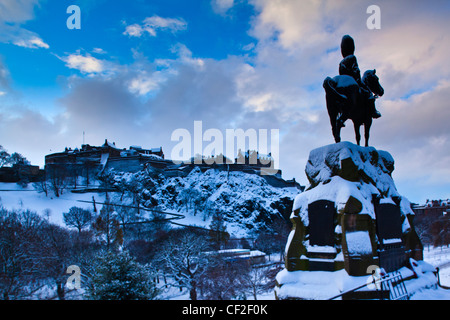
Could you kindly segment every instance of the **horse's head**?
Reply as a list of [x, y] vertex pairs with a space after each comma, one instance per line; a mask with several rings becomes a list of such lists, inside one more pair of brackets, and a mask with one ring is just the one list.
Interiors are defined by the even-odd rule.
[[383, 96], [384, 92], [384, 88], [380, 85], [378, 76], [376, 75], [376, 71], [375, 69], [373, 70], [367, 70], [364, 74], [362, 78], [362, 82], [376, 95], [374, 96]]

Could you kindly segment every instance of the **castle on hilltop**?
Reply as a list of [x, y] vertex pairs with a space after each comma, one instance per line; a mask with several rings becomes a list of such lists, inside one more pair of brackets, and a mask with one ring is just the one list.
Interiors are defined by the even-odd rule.
[[139, 146], [132, 146], [128, 149], [116, 147], [115, 142], [112, 143], [105, 139], [105, 143], [100, 146], [92, 146], [88, 144], [82, 144], [81, 149], [75, 148], [76, 149], [67, 148], [62, 152], [50, 154], [45, 156], [45, 167], [46, 171], [59, 170], [64, 169], [70, 171], [75, 172], [79, 175], [84, 175], [83, 171], [99, 173], [107, 169], [113, 169], [121, 171], [136, 172], [142, 169], [146, 163], [151, 162], [153, 166], [163, 168], [168, 164], [164, 157], [162, 147], [149, 149], [144, 149]]
[[167, 177], [186, 176], [194, 167], [198, 167], [202, 172], [212, 168], [229, 171], [239, 171], [247, 173], [260, 175], [266, 179], [268, 183], [276, 187], [291, 187], [304, 188], [294, 180], [283, 180], [279, 169], [275, 175], [265, 175], [264, 170], [273, 169], [273, 160], [270, 154], [263, 155], [256, 151], [238, 152], [237, 157], [233, 161], [222, 155], [207, 157], [203, 156], [192, 158], [188, 161], [179, 163], [165, 158], [162, 147], [157, 148], [145, 149], [140, 146], [130, 146], [129, 149], [119, 147], [105, 139], [105, 143], [100, 146], [92, 146], [88, 144], [83, 144], [80, 149], [67, 148], [62, 152], [45, 155], [45, 171], [48, 176], [62, 175], [76, 177], [84, 177], [87, 185], [97, 175], [109, 170], [134, 173], [143, 170], [159, 170]]

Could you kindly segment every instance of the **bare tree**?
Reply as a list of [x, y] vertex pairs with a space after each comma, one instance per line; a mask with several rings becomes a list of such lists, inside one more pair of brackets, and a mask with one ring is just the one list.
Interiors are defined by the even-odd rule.
[[92, 216], [91, 212], [82, 208], [76, 207], [74, 206], [69, 209], [69, 212], [65, 213], [63, 213], [63, 219], [65, 224], [69, 227], [73, 227], [77, 229], [79, 233], [80, 234], [83, 228], [89, 226], [92, 220]]
[[245, 298], [245, 281], [244, 277], [249, 267], [247, 261], [241, 261], [220, 255], [216, 252], [212, 252], [209, 257], [209, 262], [206, 274], [201, 279], [200, 287], [204, 298], [211, 300], [221, 300], [240, 299]]
[[30, 165], [30, 163], [22, 154], [15, 152], [10, 156], [10, 163], [14, 165], [15, 164]]
[[166, 272], [168, 276], [172, 277], [176, 282], [171, 285], [179, 287], [186, 287], [189, 291], [191, 300], [197, 300], [198, 296], [198, 284], [207, 270], [208, 262], [208, 255], [205, 253], [208, 249], [207, 237], [188, 230], [179, 230], [171, 233], [170, 237], [164, 243], [160, 251], [157, 259]]
[[67, 279], [66, 271], [68, 266], [73, 264], [73, 250], [72, 250], [74, 242], [72, 240], [73, 234], [66, 229], [52, 224], [47, 223], [42, 226], [40, 233], [40, 237], [42, 240], [40, 247], [41, 272], [42, 276], [52, 280], [56, 287], [56, 294], [59, 300], [65, 300], [65, 283]]
[[43, 280], [41, 260], [39, 259], [40, 255], [40, 240], [39, 230], [44, 222], [37, 214], [28, 210], [24, 211], [9, 211], [0, 207], [0, 292], [1, 294], [0, 299], [20, 299], [28, 297], [34, 292], [42, 287], [41, 280]]
[[38, 181], [33, 183], [33, 185], [36, 191], [40, 193], [42, 192], [45, 193], [46, 198], [48, 196], [48, 192], [50, 188], [49, 183], [46, 178], [45, 173]]
[[[263, 293], [268, 290], [267, 286], [270, 281], [268, 277], [270, 269], [273, 267], [271, 266], [264, 266], [262, 267], [251, 267], [246, 270], [248, 271], [243, 273], [242, 281], [244, 286], [253, 296], [254, 300], [257, 300], [258, 295]], [[273, 289], [273, 284], [272, 287]]]
[[62, 195], [63, 190], [67, 187], [68, 183], [68, 175], [67, 171], [63, 165], [57, 165], [55, 164], [50, 167], [46, 168], [47, 178], [51, 189], [54, 193], [56, 197], [59, 197], [61, 193]]
[[187, 187], [181, 191], [179, 195], [181, 203], [185, 205], [186, 211], [188, 213], [189, 209], [193, 209], [194, 211], [194, 215], [198, 214], [197, 213], [198, 208], [202, 202], [198, 200], [200, 200], [201, 194], [197, 189], [194, 189], [190, 187]]

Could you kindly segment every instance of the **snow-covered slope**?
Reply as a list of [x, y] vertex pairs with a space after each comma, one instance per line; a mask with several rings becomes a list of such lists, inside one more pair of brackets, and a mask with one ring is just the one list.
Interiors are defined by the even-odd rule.
[[[92, 201], [93, 197], [98, 202], [104, 202], [105, 199], [103, 195], [96, 193], [88, 193], [76, 194], [66, 190], [59, 197], [55, 197], [52, 192], [47, 196], [43, 193], [37, 192], [31, 184], [24, 188], [14, 183], [0, 183], [0, 206], [1, 206], [9, 210], [26, 210], [28, 209], [37, 213], [48, 219], [52, 223], [59, 225], [64, 226], [63, 219], [63, 213], [68, 212], [71, 207], [75, 206], [90, 210], [92, 210], [93, 206], [89, 201]], [[100, 210], [101, 206], [100, 204], [97, 209]]]
[[[236, 236], [245, 236], [252, 232], [263, 228], [270, 227], [271, 222], [279, 218], [289, 219], [294, 198], [301, 192], [296, 188], [279, 188], [269, 185], [265, 179], [257, 175], [236, 171], [228, 172], [216, 169], [209, 169], [203, 173], [197, 166], [186, 176], [170, 177], [151, 171], [142, 171], [135, 173], [116, 172], [112, 171], [104, 173], [103, 180], [115, 186], [120, 191], [110, 193], [111, 200], [117, 203], [131, 205], [137, 202], [144, 206], [185, 215], [185, 219], [176, 221], [183, 224], [193, 224], [208, 227], [213, 213], [218, 213], [222, 215], [227, 225], [227, 231]], [[52, 222], [62, 225], [62, 213], [67, 212], [70, 207], [75, 206], [93, 209], [91, 202], [94, 196], [96, 202], [104, 202], [105, 196], [101, 193], [73, 193], [66, 189], [60, 197], [56, 197], [50, 192], [48, 197], [34, 190], [33, 184], [29, 184], [25, 189], [13, 183], [1, 183], [0, 188], [0, 204], [9, 209], [29, 209], [43, 215], [49, 214]]]
[[230, 172], [214, 169], [203, 172], [198, 168], [194, 168], [186, 177], [166, 177], [161, 174], [157, 175], [143, 171], [135, 174], [110, 172], [109, 175], [116, 187], [129, 190], [134, 189], [136, 193], [140, 195], [142, 204], [148, 207], [157, 206], [164, 210], [173, 210], [188, 215], [201, 215], [205, 221], [215, 212], [222, 214], [227, 224], [228, 231], [237, 236], [243, 236], [254, 230], [266, 227], [277, 218], [288, 218], [291, 212], [294, 197], [301, 192], [295, 188], [277, 188], [268, 184], [265, 179], [257, 175], [234, 171]]

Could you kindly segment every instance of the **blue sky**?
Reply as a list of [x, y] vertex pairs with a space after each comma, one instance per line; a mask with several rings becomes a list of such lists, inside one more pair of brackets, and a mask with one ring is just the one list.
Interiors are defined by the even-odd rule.
[[[9, 69], [15, 88], [33, 95], [33, 91], [62, 89], [57, 82], [63, 77], [68, 77], [77, 71], [66, 67], [60, 58], [77, 51], [82, 55], [90, 55], [96, 58], [102, 58], [105, 53], [111, 61], [123, 65], [131, 64], [136, 59], [132, 56], [138, 51], [148, 60], [176, 58], [175, 45], [182, 43], [197, 55], [214, 59], [224, 59], [229, 55], [242, 54], [244, 46], [254, 40], [245, 32], [249, 27], [249, 20], [253, 12], [248, 4], [242, 3], [234, 16], [227, 17], [215, 14], [209, 1], [198, 1], [194, 7], [187, 1], [171, 0], [153, 1], [63, 1], [48, 0], [41, 2], [34, 7], [34, 18], [25, 22], [22, 27], [41, 36], [49, 47], [48, 50], [24, 49], [23, 46], [12, 45], [8, 42], [0, 44], [3, 58]], [[141, 37], [127, 37], [123, 33], [128, 25], [141, 24], [147, 16], [168, 17], [182, 21], [190, 30], [159, 32], [157, 36], [145, 35]], [[70, 4], [78, 4], [81, 10], [82, 29], [78, 30], [69, 30], [66, 26], [66, 21], [70, 14], [65, 13]]]
[[[450, 197], [450, 130], [448, 124], [450, 117], [450, 69], [449, 2], [445, 0], [424, 1], [288, 0], [127, 0], [0, 0], [0, 143], [10, 152], [20, 152], [36, 164], [43, 165], [45, 155], [69, 147], [80, 147], [85, 130], [87, 144], [100, 145], [106, 138], [120, 146], [163, 147], [167, 156], [175, 144], [170, 138], [176, 128], [193, 129], [194, 120], [202, 120], [204, 129], [280, 129], [280, 166], [286, 179], [294, 177], [303, 184], [307, 183], [304, 171], [310, 150], [333, 142], [327, 114], [322, 84], [324, 77], [338, 74], [340, 38], [345, 34], [352, 35], [356, 43], [356, 55], [362, 71], [375, 68], [386, 93], [378, 102], [377, 107], [384, 116], [374, 121], [371, 132], [371, 145], [391, 153], [396, 161], [394, 177], [398, 190], [414, 202], [423, 202], [427, 199]], [[66, 27], [67, 7], [74, 4], [81, 9], [81, 30], [70, 30]], [[381, 7], [381, 30], [369, 30], [366, 25], [368, 6], [373, 4]], [[349, 123], [342, 133], [343, 139], [354, 142], [353, 124]]]

